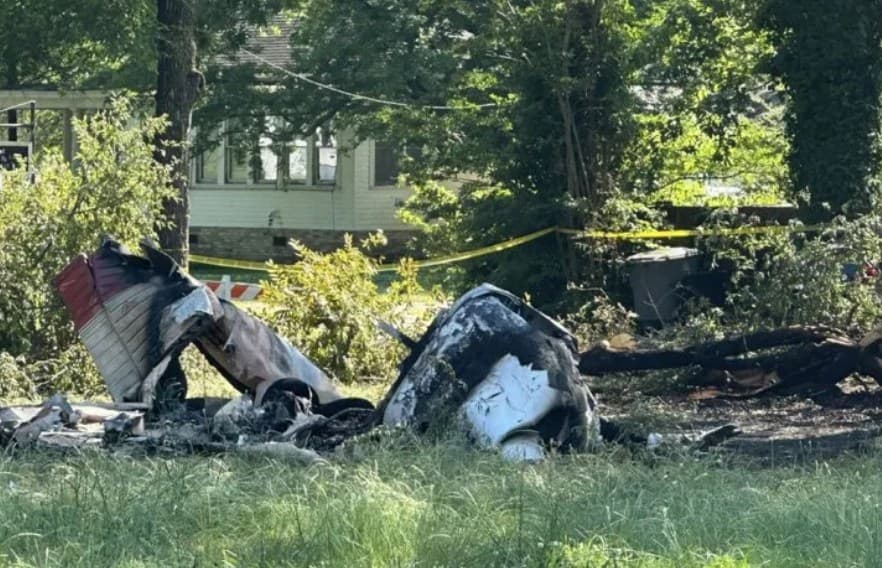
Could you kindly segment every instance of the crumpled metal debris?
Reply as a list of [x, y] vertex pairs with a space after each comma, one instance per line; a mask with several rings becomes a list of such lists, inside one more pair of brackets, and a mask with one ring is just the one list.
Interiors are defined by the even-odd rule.
[[119, 443], [133, 436], [142, 436], [145, 432], [145, 425], [144, 416], [139, 414], [132, 414], [123, 412], [115, 416], [104, 421], [103, 424], [104, 433], [103, 440], [106, 445], [111, 445]]
[[[77, 448], [92, 444], [99, 445], [108, 428], [113, 428], [114, 421], [121, 415], [120, 410], [107, 407], [98, 403], [71, 404], [63, 395], [55, 394], [39, 406], [14, 406], [0, 409], [0, 443], [17, 447], [29, 447], [38, 446], [58, 448]], [[137, 425], [143, 425], [143, 412], [127, 410], [125, 414], [129, 423], [125, 428], [130, 433], [137, 432]]]
[[46, 401], [33, 418], [15, 428], [11, 436], [11, 442], [21, 446], [34, 444], [44, 432], [56, 431], [65, 428], [75, 428], [80, 420], [81, 414], [71, 406], [63, 396], [56, 394]]
[[188, 275], [170, 258], [147, 241], [140, 244], [145, 257], [134, 255], [114, 240], [106, 238], [95, 254], [78, 256], [55, 278], [54, 283], [70, 313], [80, 337], [92, 356], [115, 402], [136, 401], [151, 405], [169, 400], [182, 400], [186, 392], [186, 379], [177, 359], [186, 346], [193, 342], [234, 387], [255, 397], [258, 404], [273, 383], [281, 379], [295, 379], [307, 385], [322, 404], [342, 398], [327, 375], [287, 341], [273, 332], [261, 321], [227, 301], [221, 300], [206, 286]]

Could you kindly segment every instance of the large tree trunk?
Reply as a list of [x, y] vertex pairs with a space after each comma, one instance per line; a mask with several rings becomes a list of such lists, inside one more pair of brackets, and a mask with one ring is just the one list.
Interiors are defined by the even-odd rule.
[[188, 175], [188, 152], [187, 147], [192, 108], [202, 84], [202, 76], [195, 68], [196, 55], [193, 4], [190, 0], [157, 0], [157, 13], [159, 26], [158, 41], [158, 74], [155, 105], [157, 116], [165, 116], [169, 122], [166, 130], [156, 141], [156, 160], [173, 168], [174, 174], [174, 184], [177, 190], [176, 199], [169, 199], [164, 204], [164, 212], [171, 225], [158, 228], [160, 247], [185, 267], [188, 251], [189, 220]]

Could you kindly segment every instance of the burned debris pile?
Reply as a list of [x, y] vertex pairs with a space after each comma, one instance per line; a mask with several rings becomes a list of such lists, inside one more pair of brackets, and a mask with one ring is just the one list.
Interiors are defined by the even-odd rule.
[[[342, 397], [327, 374], [256, 317], [215, 296], [209, 288], [187, 275], [167, 256], [145, 241], [142, 245], [144, 256], [135, 255], [107, 238], [95, 254], [77, 257], [59, 274], [54, 283], [70, 313], [78, 333], [96, 363], [113, 401], [99, 419], [79, 420], [75, 416], [92, 416], [94, 405], [72, 405], [56, 396], [40, 409], [7, 409], [3, 422], [4, 441], [53, 444], [59, 434], [79, 444], [137, 446], [156, 451], [186, 447], [194, 451], [225, 451], [243, 449], [298, 455], [332, 451], [347, 440], [379, 426], [407, 428], [419, 434], [439, 425], [459, 424], [477, 445], [501, 449], [505, 455], [518, 459], [540, 459], [550, 447], [565, 451], [583, 451], [600, 439], [601, 427], [590, 393], [578, 373], [576, 340], [564, 329], [511, 294], [489, 285], [477, 287], [438, 316], [420, 341], [410, 341], [411, 352], [391, 390], [377, 409], [367, 400]], [[177, 358], [190, 343], [242, 394], [231, 402], [186, 398], [187, 380]]]
[[[377, 408], [367, 400], [342, 397], [327, 374], [259, 319], [215, 295], [208, 287], [186, 274], [167, 256], [145, 241], [142, 256], [134, 255], [112, 240], [106, 238], [97, 252], [74, 259], [53, 282], [70, 313], [78, 333], [96, 363], [113, 402], [72, 404], [58, 394], [39, 407], [12, 407], [0, 410], [0, 443], [21, 446], [41, 445], [55, 448], [110, 447], [120, 451], [217, 453], [233, 451], [276, 455], [310, 463], [374, 428], [404, 428], [416, 434], [458, 427], [476, 446], [498, 450], [510, 460], [541, 460], [550, 452], [582, 452], [606, 440], [656, 446], [659, 436], [624, 435], [616, 425], [601, 419], [590, 391], [580, 374], [580, 358], [575, 338], [559, 324], [511, 294], [486, 283], [470, 291], [437, 316], [418, 342], [388, 329], [411, 349], [396, 380]], [[241, 395], [231, 400], [187, 398], [187, 379], [178, 359], [184, 349], [192, 343]], [[691, 442], [701, 450], [739, 433], [730, 425]], [[609, 361], [613, 353], [592, 351], [581, 357], [582, 372], [594, 372], [601, 368], [589, 360]]]
[[[134, 255], [111, 239], [105, 239], [97, 253], [76, 257], [53, 281], [70, 313], [77, 332], [93, 358], [112, 398], [112, 404], [71, 404], [57, 394], [40, 407], [9, 407], [0, 413], [0, 442], [22, 445], [40, 444], [58, 447], [123, 444], [159, 450], [174, 449], [225, 451], [247, 440], [251, 446], [296, 440], [302, 445], [309, 432], [316, 431], [312, 444], [324, 449], [341, 435], [323, 421], [346, 410], [350, 412], [336, 421], [356, 432], [371, 425], [373, 407], [368, 401], [342, 398], [327, 375], [294, 347], [271, 330], [263, 322], [229, 302], [217, 298], [208, 287], [188, 276], [170, 258], [145, 241], [142, 246], [144, 256]], [[243, 395], [231, 401], [186, 399], [187, 381], [178, 359], [184, 348], [193, 343], [214, 367]]]
[[[325, 417], [304, 415], [289, 422], [284, 432], [273, 428], [274, 422], [270, 412], [257, 411], [246, 394], [231, 401], [191, 400], [173, 413], [153, 413], [140, 404], [119, 405], [93, 402], [71, 404], [62, 395], [54, 395], [41, 406], [16, 406], [0, 409], [0, 444], [16, 448], [38, 447], [53, 450], [76, 450], [90, 448], [103, 448], [130, 455], [178, 455], [184, 453], [212, 454], [236, 452], [283, 457], [307, 464], [323, 461], [318, 453], [307, 447], [311, 445], [324, 450], [332, 449], [335, 445], [324, 442], [334, 438], [319, 431], [314, 441], [304, 439], [314, 427], [324, 425]], [[120, 411], [120, 405], [131, 410]]]

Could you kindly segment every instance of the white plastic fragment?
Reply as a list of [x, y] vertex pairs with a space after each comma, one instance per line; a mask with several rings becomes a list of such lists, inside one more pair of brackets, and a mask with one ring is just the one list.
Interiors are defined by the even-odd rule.
[[663, 435], [654, 432], [649, 434], [647, 438], [647, 442], [646, 446], [648, 450], [654, 450], [660, 447], [663, 441]]
[[506, 440], [499, 446], [503, 457], [508, 461], [525, 462], [538, 462], [546, 459], [546, 452], [537, 432], [522, 432]]

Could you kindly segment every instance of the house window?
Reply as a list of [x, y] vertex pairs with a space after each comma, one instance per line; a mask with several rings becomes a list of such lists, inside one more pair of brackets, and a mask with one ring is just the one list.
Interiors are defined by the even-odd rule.
[[336, 180], [337, 164], [337, 147], [336, 138], [326, 129], [319, 129], [316, 136], [315, 145], [315, 162], [317, 166], [317, 170], [316, 179], [318, 184], [334, 184]]
[[217, 130], [211, 130], [205, 141], [204, 150], [197, 154], [195, 160], [195, 181], [198, 183], [209, 183], [214, 184], [219, 182], [218, 170], [221, 146]]
[[[222, 167], [224, 184], [258, 184], [282, 187], [288, 184], [333, 186], [336, 180], [337, 158], [336, 140], [334, 136], [319, 129], [315, 136], [303, 137], [295, 136], [281, 118], [269, 117], [266, 123], [266, 131], [257, 138], [250, 138], [244, 131], [228, 130], [222, 150], [216, 149], [197, 156], [195, 167], [195, 181], [200, 183], [217, 181], [218, 168]], [[223, 164], [218, 163], [219, 152], [223, 152]]]
[[200, 153], [196, 162], [196, 183], [217, 183], [218, 179], [218, 160], [219, 148], [214, 149]]
[[248, 182], [250, 166], [249, 163], [249, 151], [246, 139], [242, 133], [230, 133], [227, 137], [227, 141], [225, 161], [225, 182], [232, 184], [243, 184]]
[[282, 118], [270, 116], [267, 120], [267, 134], [261, 136], [259, 143], [261, 168], [259, 181], [266, 183], [277, 183], [280, 179], [283, 183], [308, 184], [307, 141], [299, 137], [295, 137], [285, 130], [285, 124]]
[[264, 183], [274, 183], [278, 180], [279, 164], [279, 155], [278, 146], [273, 144], [273, 140], [269, 137], [264, 135], [259, 137], [259, 146], [260, 168], [258, 177], [258, 181]]
[[417, 160], [421, 157], [422, 149], [418, 146], [412, 145], [400, 146], [378, 141], [375, 142], [374, 165], [374, 186], [393, 186], [398, 184], [398, 179], [401, 173], [401, 167], [402, 157], [406, 156], [411, 159]]
[[293, 145], [288, 146], [288, 169], [285, 178], [289, 183], [304, 184], [308, 183], [308, 175], [307, 141], [299, 138], [294, 141]]
[[375, 145], [374, 162], [374, 186], [386, 186], [395, 185], [400, 174], [399, 161], [399, 152], [397, 148], [388, 143], [376, 141]]

